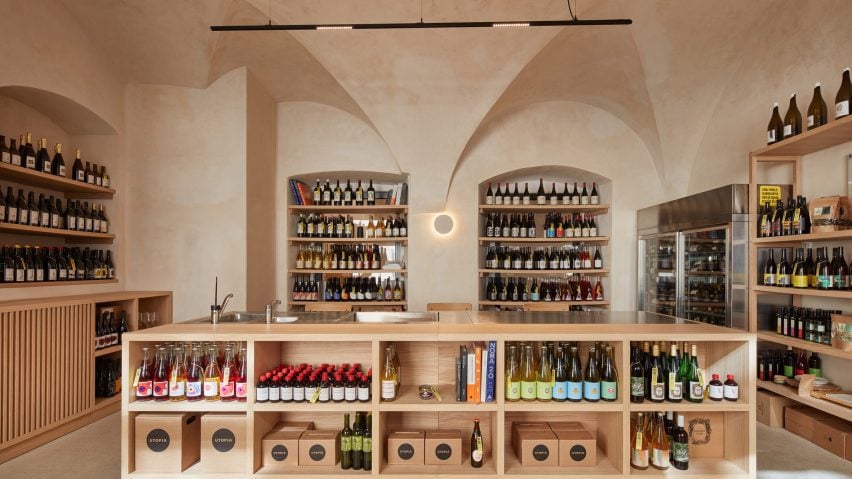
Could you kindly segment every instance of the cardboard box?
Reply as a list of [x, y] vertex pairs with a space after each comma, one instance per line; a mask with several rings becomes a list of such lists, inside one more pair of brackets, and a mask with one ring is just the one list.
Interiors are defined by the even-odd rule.
[[425, 432], [425, 464], [430, 465], [436, 465], [449, 464], [458, 465], [462, 464], [464, 454], [463, 450], [462, 435], [461, 430], [432, 430]]
[[547, 422], [548, 425], [552, 431], [561, 431], [559, 430], [568, 431], [585, 431], [586, 429], [580, 422], [572, 421], [566, 421], [564, 422]]
[[847, 218], [847, 214], [849, 210], [849, 198], [845, 196], [832, 196], [828, 197], [822, 197], [811, 200], [810, 209], [811, 207], [812, 232], [826, 232], [843, 230], [848, 227]]
[[785, 417], [784, 426], [787, 430], [808, 440], [813, 442], [814, 432], [817, 421], [830, 419], [832, 417], [815, 409], [805, 406], [785, 407]]
[[785, 407], [797, 404], [794, 400], [779, 395], [772, 392], [759, 389], [757, 392], [756, 406], [757, 410], [757, 421], [771, 427], [784, 427], [784, 409]]
[[424, 465], [424, 458], [425, 436], [424, 431], [401, 431], [389, 434], [387, 442], [388, 460], [388, 464], [411, 464]]
[[832, 418], [816, 422], [813, 431], [813, 443], [841, 457], [845, 457], [850, 444], [848, 443], [852, 442], [852, 426], [849, 422], [836, 418]]
[[202, 416], [201, 421], [201, 472], [230, 473], [245, 473], [247, 468], [247, 427], [246, 414], [224, 413], [209, 413]]
[[590, 433], [585, 430], [558, 430], [554, 432], [558, 440], [558, 462], [559, 466], [568, 467], [575, 467], [596, 466], [596, 442]]
[[137, 415], [135, 419], [135, 472], [146, 473], [168, 473], [181, 472], [199, 460], [200, 452], [200, 413], [147, 413]]
[[546, 429], [542, 430], [521, 429], [518, 433], [518, 442], [516, 452], [522, 466], [555, 466], [559, 464], [559, 443], [556, 435], [551, 431]]
[[311, 421], [299, 422], [287, 421], [283, 421], [276, 424], [273, 428], [274, 431], [297, 431], [314, 430], [314, 423]]
[[334, 466], [340, 461], [340, 432], [336, 430], [306, 430], [301, 433], [298, 449], [299, 449], [298, 462], [299, 466]]
[[684, 426], [689, 436], [689, 454], [690, 458], [724, 458], [724, 413], [720, 412], [693, 412], [684, 414], [685, 419]]
[[299, 464], [299, 440], [304, 431], [280, 430], [274, 430], [262, 438], [262, 464], [266, 471], [273, 472], [283, 472], [289, 466], [295, 466]]
[[512, 422], [512, 434], [511, 443], [518, 457], [520, 457], [519, 440], [519, 432], [523, 430], [539, 431], [537, 430], [547, 431], [551, 430], [547, 422]]

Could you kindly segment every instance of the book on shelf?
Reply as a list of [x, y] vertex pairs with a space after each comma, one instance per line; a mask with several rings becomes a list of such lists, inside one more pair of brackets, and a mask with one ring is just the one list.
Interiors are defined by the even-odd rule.
[[289, 182], [289, 186], [294, 200], [295, 205], [302, 205], [304, 204], [298, 191], [296, 184], [296, 180], [290, 178]]
[[486, 385], [485, 389], [486, 391], [484, 401], [487, 402], [492, 402], [495, 400], [496, 376], [496, 341], [489, 341], [488, 343], [485, 382]]
[[456, 401], [461, 402], [467, 402], [476, 403], [491, 402], [495, 401], [496, 375], [496, 340], [486, 342], [476, 342], [460, 346], [460, 354], [456, 361]]
[[313, 205], [312, 190], [308, 186], [308, 185], [300, 181], [293, 179], [289, 180], [290, 189], [296, 205]]

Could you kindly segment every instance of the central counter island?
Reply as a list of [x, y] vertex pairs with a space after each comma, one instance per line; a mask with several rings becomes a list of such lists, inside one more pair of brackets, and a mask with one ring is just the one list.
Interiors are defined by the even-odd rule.
[[[361, 322], [353, 313], [289, 313], [288, 323], [231, 322], [213, 325], [208, 322], [177, 323], [126, 334], [122, 354], [122, 476], [135, 478], [194, 477], [244, 477], [267, 478], [337, 477], [463, 478], [477, 477], [575, 477], [680, 476], [700, 478], [754, 478], [756, 473], [755, 444], [756, 398], [755, 371], [756, 341], [754, 334], [650, 313], [636, 312], [459, 312], [440, 312], [438, 321], [394, 322]], [[611, 346], [619, 380], [615, 402], [505, 401], [505, 345], [517, 342], [577, 342], [584, 365], [588, 349], [599, 342]], [[142, 349], [175, 342], [237, 343], [246, 348], [248, 387], [247, 401], [141, 401], [136, 398], [135, 377], [142, 358]], [[237, 437], [234, 457], [239, 473], [225, 473], [197, 462], [180, 473], [143, 472], [136, 464], [137, 450], [147, 447], [137, 441], [136, 425], [140, 416], [185, 413], [202, 416], [229, 415], [245, 423], [243, 438]], [[739, 384], [738, 401], [630, 403], [630, 346], [647, 341], [696, 344], [699, 363], [709, 380], [710, 374], [733, 375]], [[353, 415], [356, 411], [372, 413], [372, 471], [342, 470], [340, 465], [265, 467], [263, 439], [281, 423], [313, 422], [315, 429], [340, 430], [344, 412]], [[374, 370], [369, 402], [256, 402], [258, 377], [282, 364], [360, 364], [363, 371]], [[695, 420], [691, 423], [706, 430], [706, 436], [694, 435], [688, 471], [630, 468], [631, 417], [638, 412], [675, 411]], [[595, 438], [594, 462], [578, 466], [522, 464], [512, 445], [513, 424], [577, 422]], [[388, 461], [387, 437], [396, 431], [462, 430], [463, 459], [460, 465], [393, 464]], [[456, 402], [456, 359], [461, 345], [496, 343], [495, 398], [489, 402]], [[400, 360], [400, 384], [397, 398], [391, 402], [380, 401], [380, 377], [386, 346], [393, 344]], [[480, 420], [486, 457], [482, 468], [470, 467], [470, 437], [475, 417]], [[443, 400], [419, 398], [419, 385], [435, 385]], [[203, 433], [200, 448], [206, 446]]]

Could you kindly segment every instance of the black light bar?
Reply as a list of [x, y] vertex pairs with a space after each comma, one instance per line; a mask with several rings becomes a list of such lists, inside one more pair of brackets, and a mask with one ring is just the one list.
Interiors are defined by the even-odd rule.
[[515, 28], [538, 27], [575, 26], [591, 26], [628, 25], [632, 24], [632, 19], [600, 19], [598, 20], [556, 20], [522, 21], [480, 22], [428, 22], [394, 23], [340, 24], [289, 24], [233, 25], [215, 25], [210, 27], [212, 31], [296, 31], [319, 30], [376, 30], [399, 29], [438, 29], [443, 28], [447, 29], [464, 28]]

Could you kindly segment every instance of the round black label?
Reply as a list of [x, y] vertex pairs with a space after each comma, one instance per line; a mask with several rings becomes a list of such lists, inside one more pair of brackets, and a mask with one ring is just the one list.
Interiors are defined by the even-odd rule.
[[162, 452], [166, 450], [170, 443], [170, 437], [166, 431], [158, 428], [159, 429], [154, 429], [149, 432], [146, 439], [147, 447], [154, 452]]
[[280, 462], [286, 460], [288, 456], [288, 450], [285, 445], [280, 445], [280, 444], [273, 447], [271, 453], [272, 458], [276, 461]]
[[314, 461], [320, 461], [324, 459], [326, 453], [325, 449], [322, 445], [316, 444], [309, 447], [309, 454], [310, 458]]
[[570, 455], [571, 459], [578, 462], [584, 460], [586, 457], [587, 452], [585, 448], [581, 445], [574, 445], [570, 450]]
[[446, 460], [450, 458], [452, 454], [452, 450], [451, 446], [445, 443], [441, 443], [436, 447], [435, 451], [435, 455], [438, 459], [442, 460]]
[[215, 449], [220, 452], [227, 452], [234, 448], [235, 444], [235, 435], [229, 429], [221, 428], [214, 432], [212, 439], [212, 444]]
[[408, 460], [412, 458], [414, 454], [414, 449], [412, 445], [408, 443], [402, 443], [398, 448], [398, 456], [404, 460]]
[[538, 461], [542, 461], [546, 460], [549, 456], [549, 449], [546, 445], [538, 444], [533, 448], [532, 453], [534, 458]]

